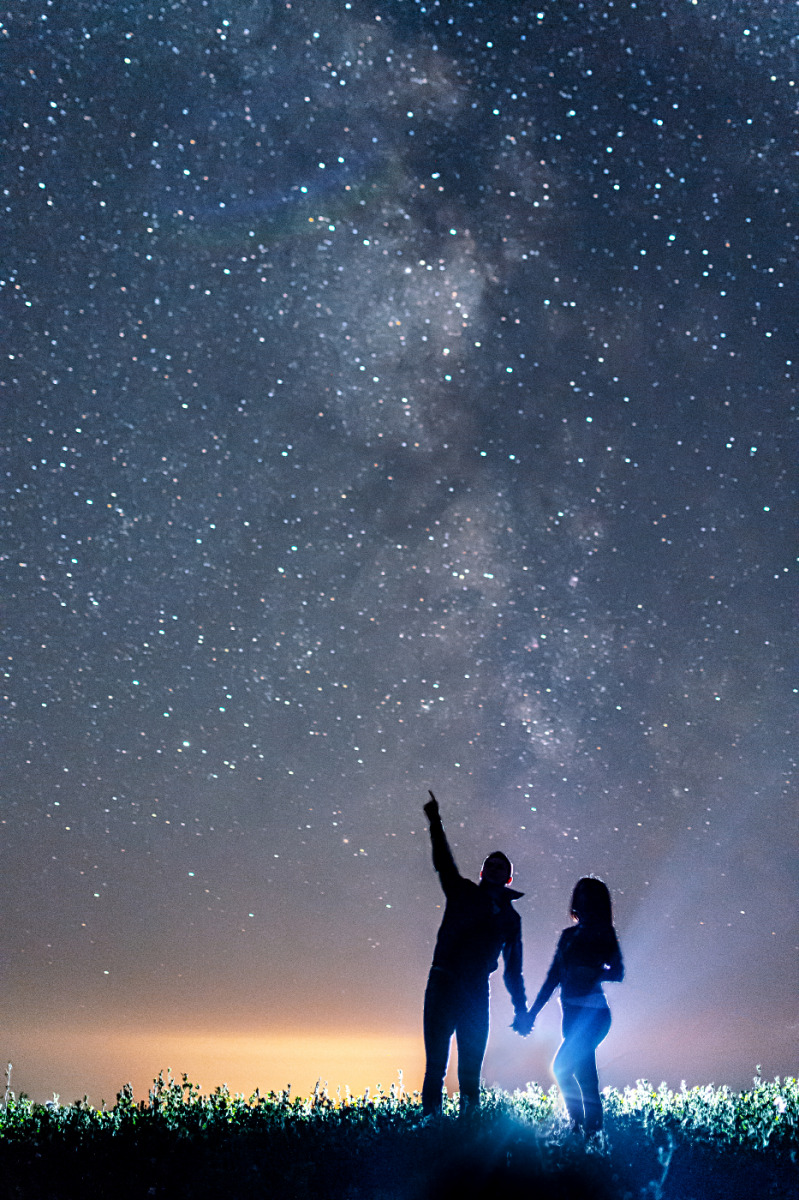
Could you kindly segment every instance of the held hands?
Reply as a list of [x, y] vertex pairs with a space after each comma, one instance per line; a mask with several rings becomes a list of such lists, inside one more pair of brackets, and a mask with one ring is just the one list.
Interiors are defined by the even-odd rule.
[[432, 791], [429, 790], [430, 799], [424, 806], [423, 810], [429, 821], [431, 821], [440, 816], [438, 803]]
[[529, 1035], [533, 1028], [535, 1019], [529, 1011], [522, 1010], [517, 1012], [511, 1025], [511, 1028], [520, 1035], [525, 1037]]

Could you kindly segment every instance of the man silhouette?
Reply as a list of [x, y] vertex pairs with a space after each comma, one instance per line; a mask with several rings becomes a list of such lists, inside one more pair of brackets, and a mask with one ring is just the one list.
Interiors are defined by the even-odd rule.
[[457, 1040], [461, 1115], [479, 1105], [480, 1074], [489, 1031], [489, 975], [497, 968], [500, 952], [504, 960], [504, 981], [513, 1002], [517, 1019], [526, 1015], [526, 999], [522, 973], [521, 920], [511, 903], [523, 894], [507, 887], [512, 878], [512, 863], [503, 853], [494, 850], [483, 862], [479, 884], [460, 876], [444, 832], [437, 801], [432, 792], [424, 810], [429, 822], [434, 867], [438, 874], [447, 902], [438, 934], [424, 999], [424, 1033], [426, 1068], [422, 1093], [423, 1115], [435, 1115], [441, 1112], [443, 1084], [453, 1033]]

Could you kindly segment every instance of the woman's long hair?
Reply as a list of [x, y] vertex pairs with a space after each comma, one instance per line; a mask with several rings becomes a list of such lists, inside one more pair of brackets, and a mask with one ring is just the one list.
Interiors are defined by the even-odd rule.
[[588, 925], [612, 928], [613, 924], [611, 899], [608, 887], [602, 880], [593, 875], [579, 879], [573, 891], [570, 906], [570, 914], [573, 919], [584, 925]]

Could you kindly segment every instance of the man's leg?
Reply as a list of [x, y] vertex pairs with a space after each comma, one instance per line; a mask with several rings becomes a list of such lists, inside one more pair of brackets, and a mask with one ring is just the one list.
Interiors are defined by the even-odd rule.
[[443, 1083], [447, 1067], [450, 1041], [455, 1028], [454, 980], [446, 973], [433, 967], [430, 973], [425, 994], [423, 1023], [426, 1060], [426, 1067], [422, 1091], [423, 1115], [436, 1115], [441, 1112]]
[[456, 1028], [458, 1055], [458, 1071], [461, 1114], [479, 1107], [481, 1069], [489, 1032], [489, 989], [488, 980], [480, 981], [461, 987]]

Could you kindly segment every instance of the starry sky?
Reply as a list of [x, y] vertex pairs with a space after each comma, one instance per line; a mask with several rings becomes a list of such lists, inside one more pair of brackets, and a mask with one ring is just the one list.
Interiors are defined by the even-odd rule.
[[[475, 878], [484, 854], [501, 847], [514, 861], [530, 994], [541, 984], [577, 877], [594, 870], [611, 885], [628, 980], [608, 990], [615, 1025], [599, 1057], [604, 1082], [731, 1083], [796, 1071], [795, 578], [796, 128], [796, 9], [766, 0], [446, 0], [41, 1], [11, 8], [3, 23], [3, 527], [4, 659], [0, 1060], [14, 1062], [14, 1085], [41, 1099], [54, 1090], [110, 1099], [128, 1077], [142, 1090], [160, 1067], [187, 1070], [204, 1086], [386, 1085], [401, 1067], [407, 1088], [421, 1086], [421, 1000], [442, 904], [421, 808], [433, 788], [461, 870]], [[485, 1079], [508, 1087], [546, 1080], [559, 1029], [554, 1002], [526, 1042], [507, 1031], [512, 1008], [497, 982]]]

